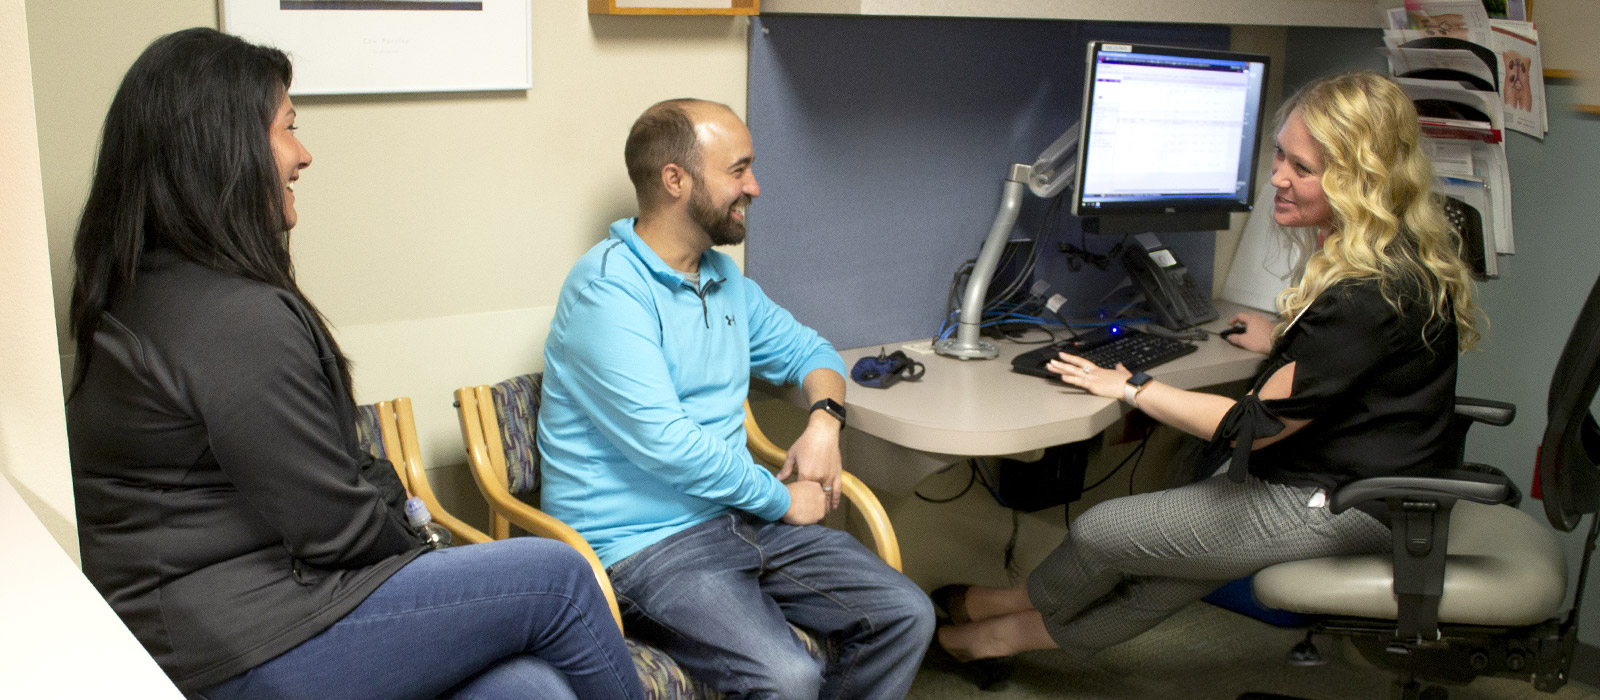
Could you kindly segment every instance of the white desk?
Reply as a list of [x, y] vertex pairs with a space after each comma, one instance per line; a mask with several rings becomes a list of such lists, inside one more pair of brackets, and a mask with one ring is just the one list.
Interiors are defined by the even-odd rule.
[[[1000, 356], [995, 360], [965, 361], [937, 355], [911, 355], [926, 365], [926, 377], [920, 382], [901, 382], [886, 390], [862, 387], [850, 381], [847, 394], [849, 425], [842, 438], [846, 467], [875, 490], [892, 495], [906, 495], [925, 477], [966, 457], [1010, 455], [1092, 438], [1121, 418], [1129, 409], [1119, 401], [1091, 396], [1056, 381], [1010, 372], [1010, 359], [1039, 346], [1000, 342]], [[1197, 343], [1198, 351], [1150, 370], [1151, 376], [1174, 387], [1193, 389], [1253, 378], [1264, 358], [1214, 337]], [[841, 351], [847, 369], [861, 357], [878, 354], [880, 345]], [[1220, 320], [1204, 326], [1219, 331], [1241, 307], [1218, 301]], [[892, 343], [881, 347], [891, 352], [909, 343]]]
[[6, 477], [0, 474], [0, 532], [6, 533], [0, 551], [4, 566], [0, 581], [0, 649], [0, 698], [58, 698], [181, 699], [181, 694], [37, 519]]

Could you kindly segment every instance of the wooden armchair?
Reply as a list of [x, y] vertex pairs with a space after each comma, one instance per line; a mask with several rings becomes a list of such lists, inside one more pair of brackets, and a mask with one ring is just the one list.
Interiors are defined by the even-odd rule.
[[491, 537], [448, 513], [438, 501], [427, 478], [421, 459], [411, 401], [407, 396], [357, 407], [357, 433], [362, 447], [376, 456], [390, 460], [408, 494], [423, 499], [435, 521], [450, 531], [454, 545], [489, 542]]
[[[508, 537], [510, 522], [535, 535], [560, 540], [575, 548], [588, 560], [605, 595], [619, 629], [626, 632], [607, 573], [590, 545], [572, 528], [518, 497], [536, 498], [539, 485], [539, 456], [534, 438], [542, 374], [515, 376], [499, 384], [460, 388], [454, 393], [471, 471], [492, 512], [494, 537]], [[634, 639], [627, 640], [649, 698], [717, 698], [721, 695], [688, 677], [664, 652]], [[896, 570], [902, 568], [898, 542], [883, 506], [868, 487], [850, 473], [843, 474], [842, 493], [864, 519], [879, 557]], [[755, 459], [773, 468], [781, 467], [787, 452], [773, 444], [756, 425], [746, 402], [747, 445]], [[793, 628], [815, 658], [833, 654], [822, 640], [799, 628]]]

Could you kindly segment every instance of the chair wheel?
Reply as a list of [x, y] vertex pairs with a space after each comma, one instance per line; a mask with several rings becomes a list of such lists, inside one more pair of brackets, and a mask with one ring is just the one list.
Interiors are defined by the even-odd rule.
[[1290, 665], [1300, 667], [1311, 667], [1324, 665], [1328, 662], [1313, 643], [1308, 639], [1295, 645], [1287, 654], [1287, 661]]
[[1396, 679], [1393, 685], [1391, 698], [1395, 700], [1448, 700], [1448, 691], [1442, 686], [1423, 687], [1420, 682], [1414, 680]]

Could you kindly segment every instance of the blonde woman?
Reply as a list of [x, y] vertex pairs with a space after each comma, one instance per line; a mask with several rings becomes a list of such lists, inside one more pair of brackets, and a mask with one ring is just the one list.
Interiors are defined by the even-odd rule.
[[1165, 424], [1211, 441], [1204, 458], [1221, 469], [1209, 479], [1180, 488], [1116, 499], [1094, 507], [1075, 520], [1065, 541], [1032, 573], [1026, 585], [1008, 589], [949, 586], [933, 595], [953, 624], [939, 628], [938, 644], [962, 661], [1008, 656], [1024, 650], [1057, 647], [1082, 658], [1139, 634], [1222, 584], [1280, 561], [1387, 550], [1391, 539], [1381, 513], [1352, 509], [1336, 515], [1323, 506], [1326, 493], [1357, 478], [1450, 468], [1450, 451], [1442, 438], [1452, 414], [1458, 355], [1479, 337], [1470, 277], [1458, 254], [1458, 241], [1430, 193], [1432, 166], [1421, 151], [1414, 107], [1394, 83], [1374, 73], [1350, 73], [1316, 81], [1288, 100], [1280, 112], [1272, 174], [1275, 222], [1304, 239], [1308, 251], [1298, 283], [1278, 297], [1278, 317], [1242, 313], [1232, 320], [1248, 329], [1228, 340], [1269, 356], [1250, 393], [1241, 399], [1181, 390], [1122, 368], [1106, 369], [1066, 353], [1049, 365], [1064, 383], [1103, 397], [1123, 399]]

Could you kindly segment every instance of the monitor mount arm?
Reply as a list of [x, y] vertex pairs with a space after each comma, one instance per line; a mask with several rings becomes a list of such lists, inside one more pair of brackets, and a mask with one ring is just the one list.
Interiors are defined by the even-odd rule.
[[1006, 243], [1009, 239], [1021, 207], [1024, 185], [1038, 197], [1047, 199], [1058, 195], [1073, 181], [1079, 137], [1079, 125], [1075, 123], [1045, 149], [1031, 166], [1019, 163], [1011, 165], [1009, 174], [1003, 183], [1001, 201], [989, 232], [982, 245], [962, 296], [956, 336], [934, 342], [935, 352], [960, 359], [993, 359], [999, 354], [996, 344], [980, 339], [980, 328], [984, 298]]

